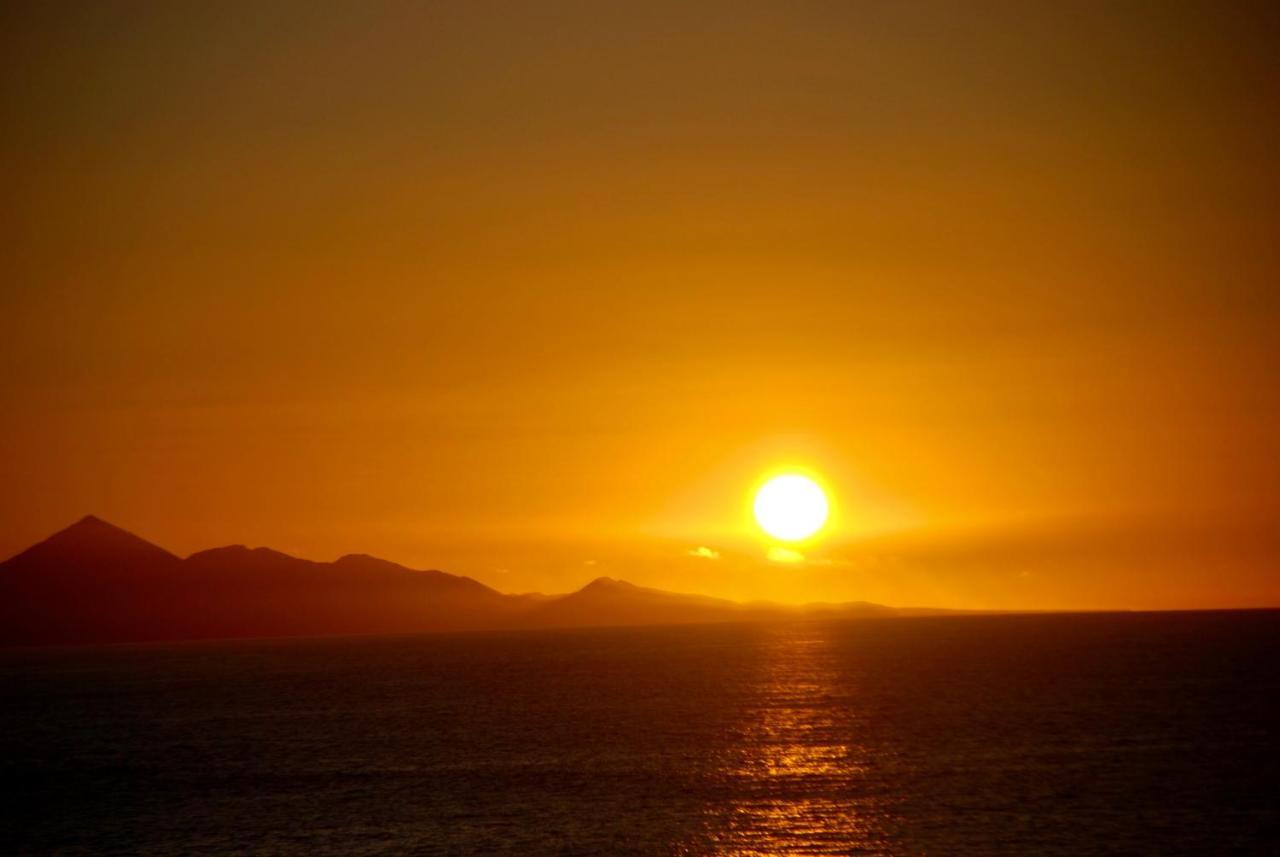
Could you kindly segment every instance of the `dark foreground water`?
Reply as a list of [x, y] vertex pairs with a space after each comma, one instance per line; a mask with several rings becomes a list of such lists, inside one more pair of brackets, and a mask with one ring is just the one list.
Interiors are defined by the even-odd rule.
[[351, 639], [0, 653], [0, 741], [5, 795], [0, 800], [0, 851], [6, 853], [688, 855], [826, 854], [1035, 855], [1280, 853], [1280, 710], [1280, 613], [1202, 614], [926, 618], [853, 622]]

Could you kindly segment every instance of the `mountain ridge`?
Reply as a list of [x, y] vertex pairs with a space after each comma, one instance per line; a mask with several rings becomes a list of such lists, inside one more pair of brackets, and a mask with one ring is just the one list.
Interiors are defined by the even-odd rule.
[[805, 608], [761, 602], [745, 604], [705, 595], [667, 592], [602, 575], [575, 591], [557, 595], [502, 593], [468, 577], [434, 569], [418, 570], [363, 553], [346, 554], [329, 563], [303, 559], [269, 548], [234, 544], [197, 551], [183, 558], [90, 514], [0, 564], [0, 645], [79, 644], [234, 638], [694, 623], [739, 621], [787, 616], [808, 611], [844, 615], [897, 615], [893, 608], [857, 602], [851, 605], [815, 605]]

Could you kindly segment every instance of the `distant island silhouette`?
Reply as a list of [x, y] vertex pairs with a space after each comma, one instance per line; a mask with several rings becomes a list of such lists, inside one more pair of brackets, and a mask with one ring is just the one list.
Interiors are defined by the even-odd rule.
[[702, 623], [757, 620], [811, 612], [853, 617], [910, 615], [953, 612], [927, 609], [898, 609], [865, 602], [795, 606], [759, 602], [747, 604], [706, 596], [667, 592], [601, 576], [577, 591], [565, 595], [504, 594], [470, 578], [435, 570], [416, 570], [368, 555], [352, 554], [327, 563], [305, 560], [272, 550], [234, 545], [197, 552], [184, 559], [91, 514], [0, 564], [0, 645], [45, 645], [575, 627]]

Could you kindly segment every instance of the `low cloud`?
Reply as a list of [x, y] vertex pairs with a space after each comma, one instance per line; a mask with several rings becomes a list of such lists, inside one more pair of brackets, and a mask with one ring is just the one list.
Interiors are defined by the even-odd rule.
[[775, 546], [768, 549], [767, 557], [770, 561], [782, 563], [798, 563], [805, 561], [805, 556], [801, 553], [797, 551], [785, 548]]
[[721, 554], [715, 550], [705, 546], [700, 546], [688, 551], [688, 555], [695, 557], [714, 560], [720, 559]]

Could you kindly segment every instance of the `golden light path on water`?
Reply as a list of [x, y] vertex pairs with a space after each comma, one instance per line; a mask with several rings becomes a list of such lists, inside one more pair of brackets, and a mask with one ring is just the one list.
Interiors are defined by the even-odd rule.
[[831, 640], [820, 627], [798, 625], [770, 628], [758, 681], [749, 689], [743, 719], [719, 778], [727, 803], [709, 806], [698, 846], [679, 849], [676, 853], [745, 857], [772, 855], [873, 854], [889, 853], [885, 825], [890, 819], [887, 802], [867, 778], [869, 749], [857, 742], [865, 714], [857, 703], [856, 690], [848, 675], [839, 671]]

